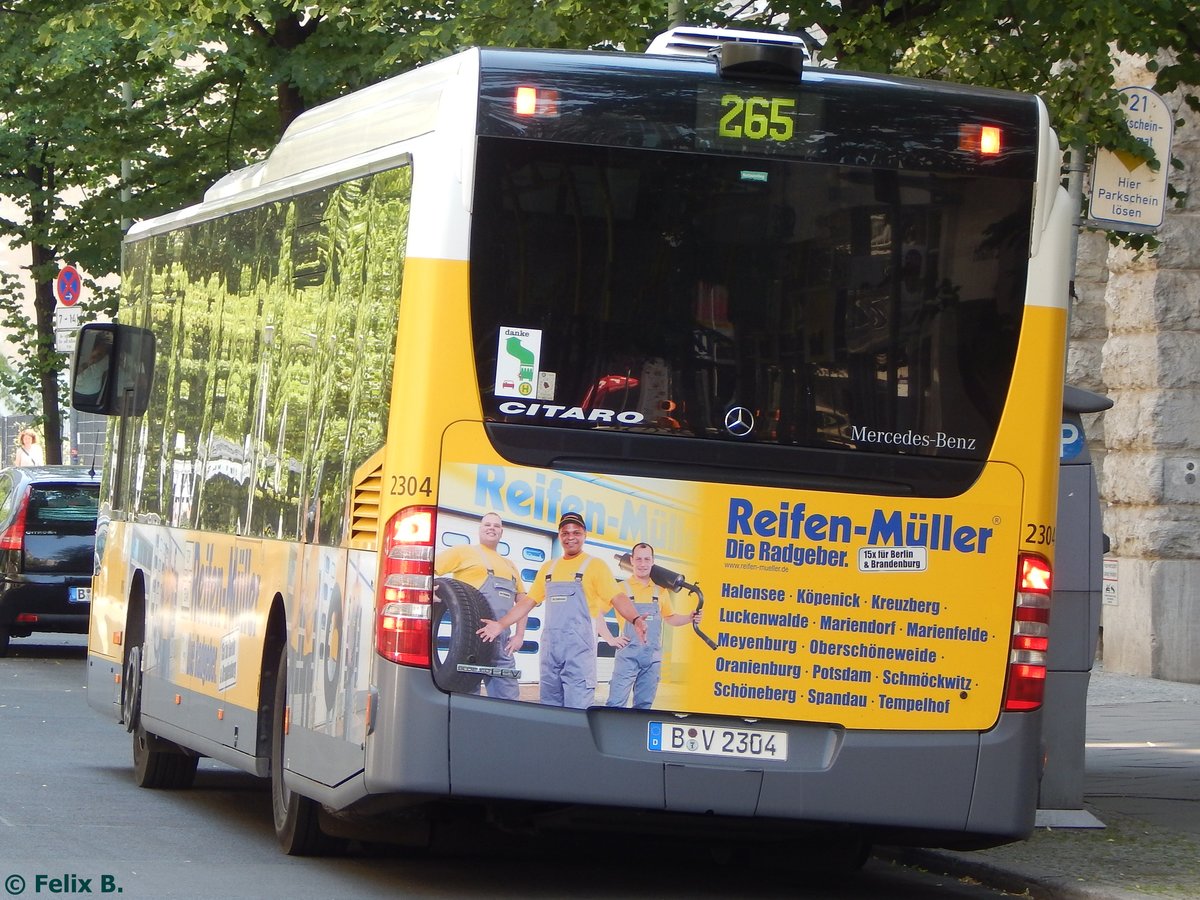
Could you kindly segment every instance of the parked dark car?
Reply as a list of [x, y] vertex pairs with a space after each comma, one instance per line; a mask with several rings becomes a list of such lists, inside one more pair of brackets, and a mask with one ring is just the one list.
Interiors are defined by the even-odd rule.
[[0, 657], [7, 654], [11, 638], [29, 637], [33, 632], [87, 633], [89, 617], [100, 478], [81, 466], [38, 466], [0, 469]]

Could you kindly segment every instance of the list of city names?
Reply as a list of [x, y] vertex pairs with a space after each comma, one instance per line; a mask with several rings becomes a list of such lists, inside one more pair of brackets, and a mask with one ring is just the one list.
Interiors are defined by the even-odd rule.
[[[721, 586], [720, 628], [717, 637], [715, 696], [760, 699], [820, 706], [863, 708], [948, 714], [956, 700], [965, 700], [973, 687], [970, 674], [940, 672], [941, 649], [951, 643], [984, 644], [995, 637], [985, 629], [942, 623], [939, 618], [946, 607], [943, 601], [912, 596], [830, 592], [801, 587], [792, 591], [725, 580]], [[738, 676], [756, 676], [755, 683], [738, 682]], [[908, 639], [902, 647], [896, 638]], [[742, 601], [734, 607], [726, 601]]]
[[[742, 498], [731, 498], [727, 526], [725, 580], [721, 582], [713, 695], [821, 707], [946, 715], [971, 695], [974, 680], [971, 672], [946, 670], [963, 656], [952, 651], [965, 645], [981, 646], [1003, 638], [985, 628], [954, 621], [947, 598], [893, 590], [838, 592], [822, 588], [818, 572], [856, 567], [860, 573], [926, 571], [931, 553], [986, 554], [992, 528], [956, 520], [952, 514], [919, 514], [877, 508], [859, 522], [850, 516], [821, 514], [796, 501], [762, 509]], [[868, 541], [855, 552], [848, 545], [857, 538]], [[780, 586], [779, 572], [790, 574], [787, 587]], [[867, 583], [874, 580], [865, 574], [853, 581]]]

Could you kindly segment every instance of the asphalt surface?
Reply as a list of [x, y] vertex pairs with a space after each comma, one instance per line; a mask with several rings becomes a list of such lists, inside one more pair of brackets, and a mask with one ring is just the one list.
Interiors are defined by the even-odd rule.
[[1084, 808], [1103, 824], [1104, 828], [1039, 828], [1028, 841], [985, 851], [961, 852], [923, 850], [902, 854], [906, 862], [979, 882], [1040, 900], [1132, 900], [1136, 898], [1200, 898], [1200, 684], [1184, 684], [1094, 670], [1089, 684], [1086, 730]]
[[[1184, 684], [1106, 672], [1099, 668], [1093, 671], [1088, 692], [1085, 759], [1084, 809], [1104, 827], [1082, 829], [1055, 827], [1038, 828], [1028, 841], [984, 851], [882, 850], [880, 855], [917, 867], [1038, 900], [1143, 900], [1147, 898], [1200, 899], [1200, 684]], [[6, 855], [0, 843], [0, 861]]]

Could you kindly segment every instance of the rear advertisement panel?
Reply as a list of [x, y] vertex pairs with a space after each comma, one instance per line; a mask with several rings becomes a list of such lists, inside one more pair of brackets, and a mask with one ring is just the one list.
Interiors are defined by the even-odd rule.
[[[502, 532], [494, 550], [511, 568], [493, 560], [490, 572], [515, 582], [516, 599], [531, 591], [540, 601], [529, 614], [512, 662], [493, 666], [507, 642], [451, 640], [464, 621], [443, 621], [440, 635], [441, 670], [464, 673], [454, 688], [529, 702], [585, 706], [617, 705], [737, 717], [820, 722], [869, 729], [986, 729], [996, 721], [1002, 696], [1010, 634], [1022, 484], [1013, 467], [991, 463], [969, 494], [952, 499], [916, 500], [543, 470], [477, 460], [488, 441], [477, 424], [459, 423], [448, 431], [441, 486], [436, 566], [443, 579], [458, 577], [443, 564], [453, 549], [482, 539], [484, 519]], [[586, 576], [563, 575], [558, 523], [566, 513], [577, 513], [586, 526]], [[594, 633], [566, 647], [551, 618], [579, 593], [592, 613], [602, 613]], [[647, 616], [647, 636], [643, 641], [612, 611], [610, 592], [628, 595]], [[556, 677], [580, 682], [583, 702], [564, 702]], [[478, 601], [481, 618], [500, 618], [484, 597]], [[653, 569], [647, 570], [645, 543], [653, 549]]]

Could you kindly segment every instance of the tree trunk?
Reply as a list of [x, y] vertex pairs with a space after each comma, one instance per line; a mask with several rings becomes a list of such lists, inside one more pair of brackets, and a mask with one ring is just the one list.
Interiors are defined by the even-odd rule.
[[277, 87], [277, 106], [280, 124], [279, 134], [282, 135], [290, 123], [298, 116], [305, 111], [305, 104], [299, 89], [289, 82], [281, 82]]
[[[319, 18], [313, 17], [303, 22], [296, 11], [290, 11], [274, 20], [273, 45], [289, 54], [304, 43], [314, 33]], [[306, 104], [300, 90], [295, 84], [289, 81], [281, 81], [277, 87], [277, 108], [279, 116], [279, 132], [281, 136], [293, 120], [306, 110]]]
[[[36, 348], [42, 404], [45, 460], [49, 464], [60, 464], [62, 460], [62, 417], [59, 402], [59, 372], [51, 362], [55, 351], [54, 313], [57, 302], [54, 292], [53, 275], [47, 276], [46, 272], [56, 270], [52, 251], [40, 244], [35, 243], [31, 245], [35, 289], [34, 300], [37, 334]], [[38, 234], [40, 211], [36, 204], [31, 207], [31, 223]]]
[[[45, 237], [53, 223], [53, 204], [56, 191], [56, 172], [53, 165], [35, 161], [27, 164], [25, 174], [30, 185], [29, 222], [28, 234], [31, 251], [31, 273], [34, 283], [34, 299], [36, 332], [35, 359], [39, 382], [42, 406], [45, 462], [49, 464], [60, 464], [62, 457], [62, 418], [59, 403], [59, 386], [55, 352], [54, 314], [56, 305], [54, 282], [58, 268], [53, 249], [46, 246]], [[40, 148], [34, 145], [28, 149], [35, 160], [40, 157]]]

